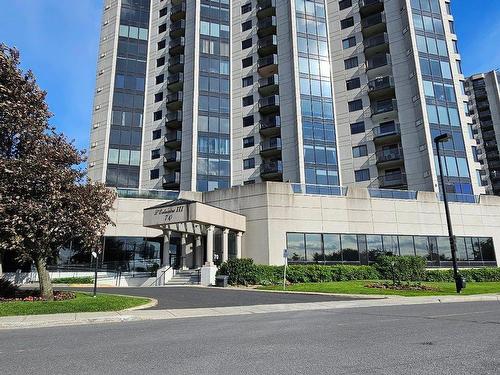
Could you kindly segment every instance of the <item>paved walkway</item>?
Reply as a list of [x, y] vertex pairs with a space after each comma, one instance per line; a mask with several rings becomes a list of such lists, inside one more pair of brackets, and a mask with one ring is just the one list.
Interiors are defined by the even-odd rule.
[[274, 313], [319, 310], [344, 309], [366, 307], [377, 307], [407, 305], [432, 304], [462, 302], [491, 301], [500, 303], [500, 293], [490, 295], [462, 296], [416, 297], [391, 297], [382, 299], [312, 302], [239, 306], [172, 309], [148, 310], [133, 310], [114, 312], [77, 313], [12, 317], [6, 317], [0, 318], [0, 329], [47, 327], [67, 325], [74, 325], [152, 320], [160, 320], [201, 317], [209, 317]]

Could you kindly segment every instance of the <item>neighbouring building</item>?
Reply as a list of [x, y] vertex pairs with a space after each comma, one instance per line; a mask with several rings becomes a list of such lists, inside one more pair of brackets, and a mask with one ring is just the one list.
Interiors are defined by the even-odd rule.
[[474, 75], [468, 78], [466, 82], [466, 92], [469, 97], [469, 107], [470, 115], [472, 119], [471, 130], [477, 141], [477, 145], [473, 146], [473, 156], [481, 163], [481, 169], [476, 170], [476, 175], [478, 180], [485, 187], [488, 194], [500, 195], [500, 157], [499, 153], [500, 133], [500, 71], [492, 71], [487, 73]]

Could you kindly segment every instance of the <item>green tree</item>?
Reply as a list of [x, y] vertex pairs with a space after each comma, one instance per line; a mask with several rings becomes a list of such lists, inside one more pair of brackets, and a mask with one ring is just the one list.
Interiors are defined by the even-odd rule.
[[101, 184], [87, 181], [86, 171], [79, 167], [85, 160], [85, 153], [76, 149], [74, 145], [63, 135], [58, 133], [49, 123], [51, 114], [45, 101], [46, 93], [39, 88], [31, 71], [24, 73], [19, 67], [19, 53], [15, 50], [0, 43], [0, 252], [8, 249], [14, 252], [19, 261], [33, 261], [39, 277], [41, 295], [48, 300], [53, 299], [53, 290], [47, 267], [48, 261], [55, 259], [60, 248], [71, 240], [78, 240], [87, 251], [97, 250], [100, 246], [100, 240], [106, 227], [111, 221], [107, 213], [111, 209], [116, 194]]

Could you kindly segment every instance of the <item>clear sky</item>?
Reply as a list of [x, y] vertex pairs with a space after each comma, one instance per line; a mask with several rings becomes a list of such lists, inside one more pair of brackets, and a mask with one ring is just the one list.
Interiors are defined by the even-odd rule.
[[[1, 17], [0, 30], [0, 41], [20, 49], [23, 68], [29, 68], [33, 70], [41, 87], [48, 92], [48, 103], [54, 115], [52, 122], [58, 129], [74, 140], [79, 148], [88, 148], [93, 96], [95, 84], [96, 65], [102, 8], [102, 0], [0, 0]], [[500, 0], [452, 0], [452, 11], [455, 18], [455, 26], [459, 40], [459, 48], [462, 58], [462, 67], [465, 75], [500, 68]]]

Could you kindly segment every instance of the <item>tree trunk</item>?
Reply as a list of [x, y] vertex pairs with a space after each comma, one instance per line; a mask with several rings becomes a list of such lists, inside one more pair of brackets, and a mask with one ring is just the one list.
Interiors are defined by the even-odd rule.
[[52, 284], [49, 273], [46, 267], [46, 259], [40, 258], [35, 260], [35, 264], [38, 274], [40, 293], [41, 297], [47, 300], [52, 301], [54, 297], [53, 296], [53, 289]]

